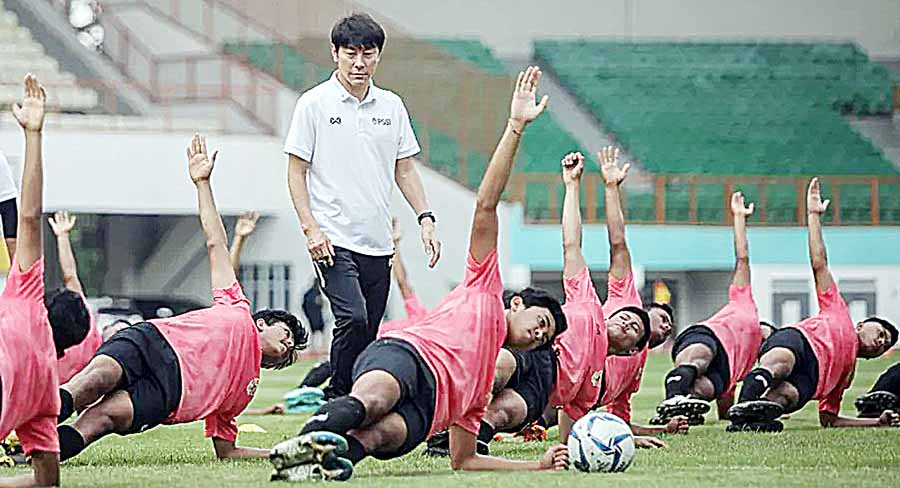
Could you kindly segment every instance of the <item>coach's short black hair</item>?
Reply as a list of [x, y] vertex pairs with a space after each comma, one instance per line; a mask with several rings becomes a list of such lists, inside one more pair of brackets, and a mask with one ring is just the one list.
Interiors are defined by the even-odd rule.
[[626, 306], [617, 310], [610, 315], [611, 317], [622, 312], [631, 312], [635, 314], [639, 317], [643, 324], [644, 333], [638, 341], [635, 346], [639, 351], [646, 347], [649, 341], [651, 333], [650, 318], [648, 312], [641, 308], [634, 306]]
[[863, 322], [874, 322], [879, 324], [889, 333], [890, 337], [890, 342], [887, 349], [891, 348], [897, 343], [898, 339], [898, 330], [894, 324], [885, 319], [876, 316], [872, 316], [864, 320]]
[[333, 27], [331, 31], [331, 41], [335, 48], [346, 47], [344, 48], [352, 47], [368, 49], [377, 47], [381, 52], [385, 43], [385, 30], [370, 15], [363, 13], [354, 13], [339, 20]]
[[277, 322], [284, 322], [289, 329], [292, 335], [294, 346], [292, 353], [287, 357], [277, 361], [267, 362], [264, 358], [262, 366], [268, 369], [282, 369], [293, 364], [299, 351], [305, 349], [308, 345], [309, 334], [297, 317], [287, 311], [281, 310], [264, 309], [254, 313], [252, 317], [254, 322], [261, 319], [266, 323], [270, 325]]
[[[507, 308], [509, 307], [512, 299], [517, 296], [521, 298], [526, 308], [534, 306], [548, 309], [554, 319], [555, 326], [554, 331], [554, 340], [567, 329], [567, 320], [562, 310], [560, 301], [547, 291], [539, 288], [528, 287], [516, 292], [504, 291], [504, 303]], [[552, 340], [539, 348], [551, 347]]]
[[80, 294], [64, 288], [60, 288], [45, 294], [44, 301], [52, 331], [54, 343], [58, 357], [63, 357], [65, 350], [82, 342], [89, 332], [90, 324], [90, 314]]

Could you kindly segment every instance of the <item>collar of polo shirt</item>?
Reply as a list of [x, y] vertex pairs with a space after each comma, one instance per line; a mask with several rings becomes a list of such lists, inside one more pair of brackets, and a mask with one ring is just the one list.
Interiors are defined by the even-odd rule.
[[[349, 99], [357, 100], [355, 96], [348, 91], [340, 82], [338, 79], [338, 72], [336, 69], [331, 76], [331, 80], [336, 88], [336, 92], [342, 102], [346, 101]], [[370, 77], [369, 84], [369, 89], [367, 92], [365, 99], [359, 102], [361, 105], [375, 101], [377, 89], [374, 85]]]

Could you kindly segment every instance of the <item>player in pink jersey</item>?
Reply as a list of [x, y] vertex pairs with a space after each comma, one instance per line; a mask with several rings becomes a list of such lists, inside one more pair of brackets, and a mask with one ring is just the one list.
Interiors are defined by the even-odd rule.
[[174, 317], [136, 324], [120, 331], [101, 346], [89, 364], [58, 391], [62, 405], [59, 422], [86, 408], [73, 425], [58, 426], [62, 460], [77, 455], [88, 445], [113, 432], [123, 435], [142, 432], [161, 424], [176, 424], [205, 419], [205, 435], [211, 438], [218, 459], [267, 457], [269, 450], [236, 447], [237, 427], [235, 419], [253, 398], [259, 382], [260, 367], [277, 369], [290, 365], [307, 340], [307, 334], [294, 316], [284, 311], [263, 310], [252, 315], [249, 303], [236, 279], [230, 260], [225, 230], [217, 210], [210, 181], [216, 155], [209, 156], [204, 139], [195, 134], [188, 151], [190, 177], [197, 188], [200, 219], [209, 252], [213, 306]]
[[[59, 261], [63, 276], [63, 283], [65, 288], [79, 295], [84, 300], [84, 291], [77, 272], [77, 265], [69, 237], [70, 232], [74, 227], [76, 220], [75, 216], [71, 216], [66, 212], [57, 212], [49, 220], [50, 227], [56, 236]], [[102, 343], [101, 331], [96, 325], [93, 315], [89, 313], [90, 321], [88, 333], [84, 340], [79, 344], [67, 350], [65, 355], [58, 362], [58, 377], [60, 385], [65, 383], [86, 366]]]
[[351, 394], [328, 403], [309, 419], [298, 437], [276, 445], [270, 458], [276, 469], [272, 479], [296, 480], [318, 478], [343, 480], [352, 476], [352, 465], [369, 455], [385, 460], [409, 453], [430, 434], [449, 428], [451, 467], [460, 470], [517, 470], [564, 469], [568, 462], [565, 446], [553, 446], [539, 462], [518, 462], [476, 454], [478, 427], [488, 405], [497, 356], [504, 345], [522, 351], [545, 347], [567, 326], [559, 302], [543, 292], [526, 288], [512, 299], [511, 309], [504, 310], [502, 285], [498, 266], [497, 245], [498, 223], [497, 206], [508, 181], [518, 145], [526, 126], [544, 110], [549, 97], [536, 104], [535, 94], [542, 72], [534, 66], [519, 74], [511, 103], [510, 118], [480, 184], [471, 230], [465, 280], [424, 317], [405, 323], [402, 328], [382, 331], [380, 338], [362, 353], [355, 364]]
[[732, 423], [726, 430], [730, 432], [749, 430], [756, 431], [780, 431], [784, 427], [777, 419], [783, 414], [799, 410], [810, 400], [819, 400], [819, 423], [824, 427], [867, 427], [900, 426], [900, 416], [892, 411], [885, 411], [876, 418], [848, 418], [839, 415], [843, 391], [849, 387], [854, 376], [857, 358], [875, 358], [881, 356], [897, 342], [898, 331], [895, 326], [886, 320], [875, 317], [853, 324], [847, 307], [829, 270], [822, 230], [821, 215], [825, 213], [830, 200], [822, 200], [818, 178], [813, 178], [810, 183], [807, 198], [807, 211], [810, 257], [819, 305], [819, 314], [794, 325], [782, 327], [764, 343], [758, 367], [745, 376], [738, 403], [727, 412]]
[[36, 78], [30, 74], [25, 77], [23, 103], [13, 105], [13, 114], [25, 133], [25, 158], [17, 227], [17, 247], [5, 288], [0, 300], [0, 439], [4, 439], [12, 430], [16, 431], [26, 454], [32, 457], [33, 473], [13, 478], [0, 478], [0, 486], [44, 486], [59, 485], [59, 443], [55, 427], [59, 407], [57, 371], [57, 361], [70, 349], [80, 343], [87, 334], [89, 323], [88, 313], [81, 296], [69, 290], [61, 290], [45, 295], [42, 231], [43, 164], [42, 159], [42, 135], [46, 94]]
[[750, 286], [749, 246], [747, 241], [746, 218], [753, 213], [753, 204], [745, 206], [743, 194], [736, 192], [731, 197], [731, 206], [734, 234], [735, 268], [729, 291], [729, 302], [709, 319], [687, 328], [676, 339], [672, 352], [675, 367], [666, 375], [664, 383], [666, 398], [657, 408], [658, 415], [657, 422], [662, 423], [677, 415], [693, 418], [705, 414], [709, 409], [709, 401], [716, 400], [720, 418], [725, 419], [729, 408], [733, 405], [736, 386], [752, 368], [757, 359], [762, 341], [762, 333], [757, 311]]

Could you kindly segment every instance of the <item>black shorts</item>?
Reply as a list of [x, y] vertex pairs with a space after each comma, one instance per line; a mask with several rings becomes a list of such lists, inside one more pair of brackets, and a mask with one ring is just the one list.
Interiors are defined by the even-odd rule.
[[0, 202], [0, 219], [2, 219], [2, 228], [4, 238], [12, 239], [17, 237], [17, 207], [16, 198], [11, 199]]
[[555, 351], [551, 348], [545, 348], [522, 353], [510, 350], [516, 361], [516, 369], [505, 387], [514, 391], [523, 398], [527, 406], [527, 416], [523, 423], [512, 428], [503, 430], [509, 432], [517, 432], [542, 416], [547, 406], [554, 387], [557, 375], [557, 359]]
[[384, 460], [402, 456], [412, 451], [427, 438], [433, 422], [436, 399], [436, 382], [433, 373], [414, 347], [402, 340], [388, 338], [378, 340], [367, 347], [360, 355], [354, 364], [353, 377], [354, 382], [365, 373], [372, 371], [385, 371], [397, 380], [401, 389], [401, 397], [392, 410], [403, 418], [407, 428], [407, 439], [397, 451], [386, 454], [372, 454], [375, 458]]
[[795, 386], [799, 392], [799, 400], [796, 408], [790, 411], [795, 411], [800, 409], [813, 398], [817, 389], [818, 379], [818, 361], [814, 351], [807, 340], [798, 329], [791, 327], [785, 327], [776, 331], [763, 343], [760, 356], [777, 347], [786, 348], [795, 354], [795, 365], [789, 376], [783, 380]]
[[713, 331], [705, 325], [694, 325], [686, 329], [676, 337], [674, 345], [671, 352], [673, 361], [675, 361], [676, 356], [687, 347], [694, 344], [702, 344], [708, 347], [713, 353], [713, 358], [704, 374], [711, 382], [714, 388], [714, 398], [719, 399], [730, 385], [730, 368], [727, 353]]
[[118, 432], [123, 435], [142, 432], [161, 424], [176, 410], [180, 403], [182, 392], [182, 383], [179, 361], [172, 347], [153, 324], [144, 322], [121, 330], [114, 335], [98, 349], [95, 356], [105, 355], [115, 360], [122, 368], [124, 373], [118, 389], [127, 391], [130, 395], [134, 411], [132, 425], [126, 432]]

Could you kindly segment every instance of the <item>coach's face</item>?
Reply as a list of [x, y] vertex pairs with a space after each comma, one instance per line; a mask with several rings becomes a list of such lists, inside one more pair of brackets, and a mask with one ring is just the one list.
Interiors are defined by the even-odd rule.
[[548, 308], [536, 306], [526, 307], [520, 296], [512, 299], [507, 316], [508, 335], [506, 341], [506, 345], [513, 349], [520, 351], [526, 351], [534, 349], [550, 342], [556, 329], [554, 317]]
[[861, 322], [856, 325], [856, 329], [859, 341], [859, 356], [865, 358], [876, 358], [884, 354], [889, 346], [890, 340], [890, 333], [878, 322]]
[[369, 48], [359, 47], [336, 47], [332, 44], [332, 51], [333, 59], [337, 64], [339, 76], [352, 86], [357, 87], [364, 86], [368, 86], [371, 79], [375, 74], [380, 57], [380, 50], [376, 47]]

